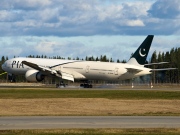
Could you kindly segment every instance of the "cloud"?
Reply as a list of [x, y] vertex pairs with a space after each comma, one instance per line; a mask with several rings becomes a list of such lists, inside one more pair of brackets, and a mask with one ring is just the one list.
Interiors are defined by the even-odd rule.
[[[52, 37], [46, 38], [48, 37], [34, 37], [30, 36], [24, 37], [25, 36], [21, 37], [12, 37], [10, 38], [0, 37], [1, 48], [1, 56], [7, 56], [11, 58], [15, 56], [25, 57], [31, 55], [38, 56], [36, 55], [56, 56], [60, 56], [65, 58], [69, 57], [74, 58], [78, 57], [83, 59], [87, 56], [101, 57], [99, 56], [101, 55], [105, 55], [109, 58], [111, 58], [112, 57], [115, 62], [117, 59], [124, 60], [122, 59], [129, 60], [131, 54], [135, 51], [145, 38], [145, 36], [89, 36], [65, 38]], [[179, 36], [155, 36], [151, 46], [149, 57], [155, 50], [158, 52], [164, 52], [168, 51], [172, 48], [175, 47], [179, 47], [179, 44], [180, 40]]]
[[[21, 36], [25, 35], [44, 36], [68, 36], [101, 35], [132, 34], [128, 31], [133, 27], [137, 27], [141, 31], [140, 27], [144, 27], [147, 25], [143, 18], [147, 18], [147, 11], [151, 5], [149, 1], [147, 2], [127, 2], [116, 4], [118, 3], [111, 3], [109, 0], [109, 5], [100, 0], [93, 0], [89, 1], [83, 0], [76, 1], [70, 0], [56, 0], [52, 1], [48, 0], [43, 1], [41, 0], [27, 0], [23, 1], [19, 0], [14, 0], [13, 2], [9, 2], [9, 0], [3, 0], [0, 2], [6, 6], [0, 6], [0, 15], [1, 13], [0, 22], [0, 29], [1, 33], [0, 36]], [[6, 29], [2, 28], [5, 24]]]
[[36, 50], [36, 52], [44, 54], [52, 54], [53, 53], [55, 48], [56, 48], [57, 44], [56, 42], [41, 42], [37, 45], [36, 45], [34, 49]]
[[11, 2], [8, 0], [2, 0], [0, 3], [0, 36], [50, 36], [65, 37], [82, 36], [105, 35], [145, 35], [149, 34], [164, 35], [179, 34], [180, 25], [179, 24], [179, 15], [180, 9], [178, 0], [173, 0], [171, 1], [167, 0], [147, 1], [137, 0], [139, 1], [114, 1], [90, 0], [92, 1], [80, 0], [76, 1], [70, 0], [43, 0], [27, 0], [23, 1], [19, 0], [15, 0]]
[[131, 27], [136, 26], [145, 26], [145, 24], [140, 20], [130, 20], [128, 21], [127, 22], [127, 26], [133, 26]]
[[[141, 37], [150, 34], [155, 34], [155, 39], [153, 43], [156, 47], [151, 50], [168, 50], [168, 48], [179, 46], [179, 41], [177, 38], [173, 40], [166, 40], [166, 38], [172, 35], [177, 36], [180, 34], [180, 29], [179, 16], [180, 8], [179, 0], [133, 0], [89, 0], [91, 1], [85, 0], [29, 0], [0, 0], [0, 45], [3, 50], [0, 55], [7, 55], [11, 57], [16, 56], [41, 55], [54, 56], [71, 57], [73, 58], [78, 57], [83, 58], [86, 56], [92, 56], [106, 55], [115, 59], [129, 59], [129, 56], [144, 38]], [[163, 35], [162, 39], [157, 36]], [[141, 41], [137, 42], [136, 38]]]
[[10, 1], [12, 0], [1, 0], [0, 9], [5, 10], [15, 10], [13, 11], [18, 10], [37, 10], [37, 9], [45, 7], [51, 5], [51, 0], [42, 0], [44, 1], [38, 0], [16, 0]]
[[180, 16], [180, 1], [178, 0], [157, 0], [152, 6], [148, 12], [148, 13], [154, 17], [158, 18], [167, 19], [179, 18]]

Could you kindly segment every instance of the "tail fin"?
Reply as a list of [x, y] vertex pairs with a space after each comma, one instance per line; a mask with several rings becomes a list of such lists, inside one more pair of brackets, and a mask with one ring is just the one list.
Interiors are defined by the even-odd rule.
[[141, 45], [139, 47], [135, 52], [127, 63], [129, 64], [138, 65], [142, 65], [142, 67], [145, 63], [147, 56], [149, 52], [150, 47], [153, 39], [154, 35], [148, 35]]

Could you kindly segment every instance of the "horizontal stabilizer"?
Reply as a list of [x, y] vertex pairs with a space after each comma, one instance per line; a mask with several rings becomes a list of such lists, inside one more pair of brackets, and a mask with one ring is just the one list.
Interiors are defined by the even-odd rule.
[[172, 70], [176, 70], [178, 68], [165, 68], [163, 69], [154, 69], [150, 70], [150, 72], [157, 71], [163, 71]]
[[166, 64], [170, 62], [160, 62], [158, 63], [152, 63], [144, 64], [145, 66], [150, 65], [155, 65]]

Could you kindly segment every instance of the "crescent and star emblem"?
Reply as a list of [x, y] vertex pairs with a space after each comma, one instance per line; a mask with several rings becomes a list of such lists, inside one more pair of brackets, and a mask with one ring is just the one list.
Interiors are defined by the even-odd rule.
[[[142, 54], [141, 49], [140, 47], [139, 52], [140, 56], [142, 57], [146, 56], [146, 54]], [[145, 49], [142, 50], [145, 52]]]

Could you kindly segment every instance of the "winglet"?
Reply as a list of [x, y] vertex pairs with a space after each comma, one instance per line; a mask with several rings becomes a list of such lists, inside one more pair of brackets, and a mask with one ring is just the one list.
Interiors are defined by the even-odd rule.
[[127, 63], [130, 64], [136, 65], [140, 65], [144, 66], [147, 56], [149, 52], [150, 47], [153, 39], [154, 35], [148, 35], [141, 45], [139, 47], [135, 52]]

